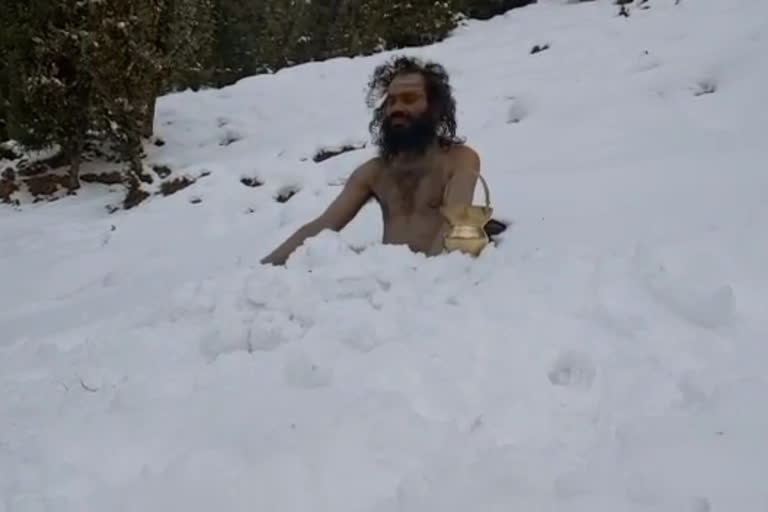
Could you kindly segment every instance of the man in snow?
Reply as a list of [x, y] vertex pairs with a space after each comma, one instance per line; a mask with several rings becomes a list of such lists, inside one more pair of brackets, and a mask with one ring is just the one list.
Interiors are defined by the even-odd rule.
[[294, 250], [308, 238], [326, 229], [338, 231], [345, 227], [370, 199], [375, 199], [381, 208], [383, 224], [383, 244], [406, 244], [411, 250], [432, 256], [442, 252], [447, 225], [440, 212], [441, 205], [472, 204], [480, 161], [478, 154], [456, 137], [455, 102], [447, 73], [441, 65], [406, 57], [396, 57], [376, 68], [370, 79], [367, 101], [371, 108], [383, 96], [384, 100], [375, 110], [369, 127], [379, 151], [377, 156], [362, 164], [353, 171], [341, 192], [321, 214], [300, 228], [270, 254], [262, 259], [260, 263], [283, 264]]

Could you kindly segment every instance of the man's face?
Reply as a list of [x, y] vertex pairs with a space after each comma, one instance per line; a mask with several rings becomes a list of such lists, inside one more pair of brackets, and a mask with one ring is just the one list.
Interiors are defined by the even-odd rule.
[[408, 126], [414, 118], [420, 116], [426, 112], [428, 105], [427, 97], [423, 75], [416, 73], [399, 75], [395, 77], [388, 88], [385, 106], [386, 118], [391, 121], [392, 126]]
[[423, 76], [417, 73], [399, 75], [394, 78], [388, 89], [384, 107], [385, 116], [382, 124], [383, 144], [390, 154], [423, 149], [435, 138], [437, 125], [431, 115]]

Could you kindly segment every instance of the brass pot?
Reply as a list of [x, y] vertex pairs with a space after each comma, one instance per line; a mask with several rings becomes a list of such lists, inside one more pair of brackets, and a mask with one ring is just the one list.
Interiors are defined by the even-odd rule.
[[483, 187], [485, 195], [485, 206], [473, 205], [443, 206], [440, 211], [449, 224], [449, 230], [444, 239], [444, 247], [448, 252], [458, 250], [475, 257], [480, 254], [490, 241], [484, 227], [491, 218], [494, 209], [490, 206], [490, 195], [489, 188], [484, 178], [478, 173], [478, 177]]

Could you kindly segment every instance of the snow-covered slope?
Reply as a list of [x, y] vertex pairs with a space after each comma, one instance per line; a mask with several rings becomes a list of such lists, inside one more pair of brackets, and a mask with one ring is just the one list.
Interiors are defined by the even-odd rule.
[[[257, 260], [332, 200], [345, 176], [375, 150], [369, 146], [316, 164], [311, 157], [318, 148], [367, 140], [364, 88], [369, 72], [389, 54], [304, 65], [214, 91], [170, 95], [159, 102], [157, 133], [167, 144], [151, 149], [150, 160], [190, 174], [211, 173], [173, 196], [109, 215], [103, 189], [86, 188], [80, 197], [0, 211], [0, 511], [223, 511], [326, 512], [457, 511], [767, 511], [768, 507], [768, 377], [764, 368], [768, 355], [768, 138], [768, 4], [763, 0], [650, 0], [651, 7], [620, 18], [609, 0], [578, 4], [548, 0], [485, 22], [471, 22], [442, 44], [407, 52], [444, 62], [456, 87], [460, 132], [480, 152], [497, 216], [512, 222], [499, 244], [474, 261], [456, 254], [430, 259], [379, 244], [379, 213], [372, 203], [343, 233], [323, 233], [296, 252], [286, 268], [260, 267]], [[299, 191], [285, 204], [272, 199], [287, 188]], [[246, 188], [240, 178], [257, 177], [264, 185]], [[533, 44], [551, 47], [531, 56]]]

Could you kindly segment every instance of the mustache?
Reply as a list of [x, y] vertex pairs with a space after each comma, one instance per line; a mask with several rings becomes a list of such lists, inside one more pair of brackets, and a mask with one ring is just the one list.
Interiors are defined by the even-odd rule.
[[392, 114], [386, 118], [390, 121], [391, 121], [399, 119], [404, 120], [412, 120], [413, 118], [412, 116], [402, 112], [397, 112]]

